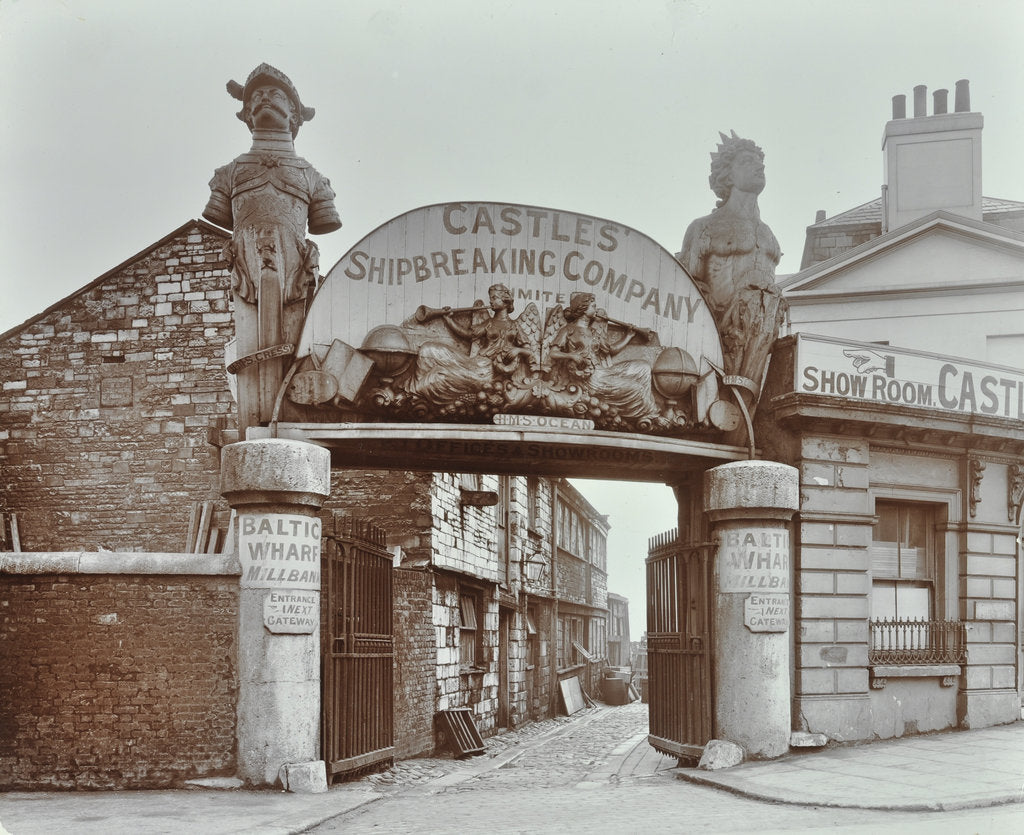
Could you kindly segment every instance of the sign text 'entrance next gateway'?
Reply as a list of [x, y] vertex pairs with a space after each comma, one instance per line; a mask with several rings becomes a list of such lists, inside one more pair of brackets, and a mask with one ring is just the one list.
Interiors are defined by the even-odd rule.
[[676, 259], [645, 234], [605, 219], [565, 211], [500, 203], [446, 203], [413, 210], [382, 225], [354, 246], [329, 273], [311, 303], [282, 406], [283, 420], [314, 422], [369, 420], [465, 423], [504, 423], [503, 415], [552, 417], [591, 422], [598, 429], [680, 436], [717, 434], [731, 409], [719, 400], [718, 387], [723, 365], [720, 337], [704, 297]]

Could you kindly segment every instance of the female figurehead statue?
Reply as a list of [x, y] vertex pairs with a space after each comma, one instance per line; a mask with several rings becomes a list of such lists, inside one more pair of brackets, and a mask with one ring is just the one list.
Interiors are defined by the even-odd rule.
[[768, 226], [761, 221], [757, 200], [765, 185], [763, 151], [750, 140], [739, 137], [733, 132], [730, 138], [721, 133], [722, 141], [712, 156], [710, 186], [720, 200], [712, 213], [691, 223], [685, 234], [682, 249], [676, 257], [705, 294], [722, 337], [726, 374], [747, 378], [754, 393], [759, 389], [770, 350], [785, 316], [785, 303], [775, 283], [775, 269], [781, 257], [779, 244]]

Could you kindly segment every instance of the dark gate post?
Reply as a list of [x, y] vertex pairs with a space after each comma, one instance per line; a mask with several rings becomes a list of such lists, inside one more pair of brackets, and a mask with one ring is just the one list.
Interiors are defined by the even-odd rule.
[[238, 776], [252, 786], [270, 786], [280, 781], [282, 766], [307, 765], [303, 784], [327, 788], [323, 761], [319, 762], [321, 678], [320, 651], [321, 524], [316, 514], [330, 490], [330, 456], [326, 449], [302, 442], [279, 439], [260, 439], [230, 444], [222, 449], [221, 490], [237, 515], [235, 550], [241, 565], [238, 636], [238, 665], [239, 689], [237, 706]]
[[788, 751], [791, 728], [790, 648], [791, 644], [793, 553], [788, 524], [799, 505], [799, 475], [797, 469], [780, 463], [752, 460], [725, 464], [705, 472], [704, 507], [713, 525], [713, 540], [716, 544], [713, 593], [715, 704], [714, 724], [716, 736], [741, 746], [749, 757], [776, 757]]

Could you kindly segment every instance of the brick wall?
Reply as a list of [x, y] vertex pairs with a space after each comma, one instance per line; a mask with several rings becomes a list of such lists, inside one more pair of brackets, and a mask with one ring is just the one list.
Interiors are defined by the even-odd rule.
[[[0, 468], [5, 474], [4, 501], [18, 515], [23, 549], [40, 551], [107, 548], [118, 551], [172, 551], [184, 549], [191, 502], [218, 498], [218, 458], [207, 442], [207, 428], [234, 411], [223, 366], [224, 344], [232, 332], [227, 271], [219, 256], [226, 234], [195, 220], [19, 328], [0, 336]], [[219, 503], [221, 521], [226, 518], [226, 505]]]
[[876, 238], [882, 234], [880, 221], [862, 223], [848, 224], [844, 226], [830, 226], [822, 228], [808, 227], [801, 269], [826, 260]]
[[332, 470], [332, 494], [325, 504], [325, 510], [337, 510], [347, 515], [370, 518], [386, 532], [388, 546], [401, 546], [404, 560], [430, 560], [433, 519], [431, 515], [431, 489], [433, 478], [431, 473], [373, 470]]
[[586, 579], [588, 571], [588, 566], [587, 562], [574, 556], [563, 550], [559, 549], [555, 567], [557, 592], [559, 599], [582, 604], [588, 603], [586, 592]]
[[234, 774], [235, 740], [237, 578], [229, 576], [58, 574], [22, 575], [0, 574], [0, 747], [0, 789], [35, 788], [92, 789], [169, 786], [193, 777]]
[[[497, 537], [494, 507], [475, 507], [461, 504], [461, 477], [457, 474], [443, 473], [436, 475], [433, 484], [432, 508], [435, 527], [432, 543], [433, 561], [436, 566], [449, 569], [496, 582], [504, 579], [504, 567], [497, 564]], [[480, 486], [482, 490], [497, 490], [497, 476], [481, 476]]]
[[432, 603], [432, 577], [429, 572], [399, 569], [393, 573], [395, 660], [394, 674], [395, 708], [395, 737], [396, 759], [408, 758], [432, 751], [434, 744], [433, 723], [435, 706], [436, 672], [435, 666], [437, 657], [435, 629], [430, 618]]

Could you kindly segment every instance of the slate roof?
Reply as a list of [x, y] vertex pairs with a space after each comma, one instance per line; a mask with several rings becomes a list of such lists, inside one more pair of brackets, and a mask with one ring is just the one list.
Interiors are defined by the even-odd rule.
[[[821, 230], [833, 227], [866, 224], [881, 224], [882, 216], [882, 201], [880, 197], [829, 218], [819, 223], [812, 224], [809, 229]], [[990, 217], [1002, 214], [1024, 212], [1024, 202], [982, 196], [982, 203], [983, 218], [988, 221]]]

